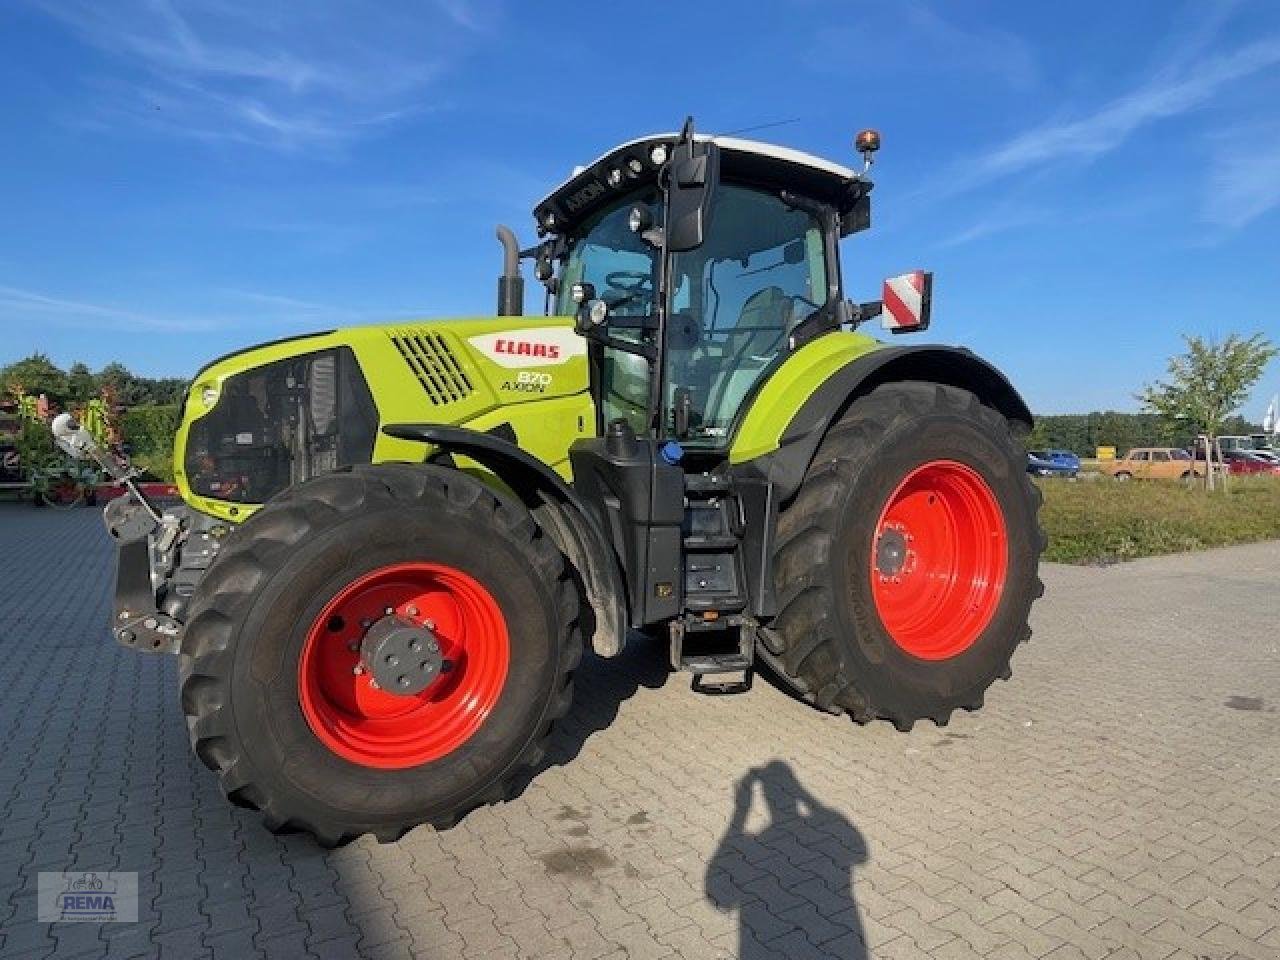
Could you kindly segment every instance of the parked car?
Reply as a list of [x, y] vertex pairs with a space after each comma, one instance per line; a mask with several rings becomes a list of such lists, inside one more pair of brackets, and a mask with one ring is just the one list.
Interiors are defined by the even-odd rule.
[[1204, 466], [1194, 462], [1190, 453], [1183, 449], [1164, 447], [1148, 447], [1131, 449], [1125, 457], [1111, 461], [1100, 461], [1099, 468], [1102, 473], [1120, 481], [1135, 479], [1187, 479], [1204, 476]]
[[1038, 476], [1061, 476], [1071, 478], [1075, 478], [1078, 474], [1080, 467], [1079, 457], [1069, 451], [1059, 450], [1034, 450], [1028, 452], [1028, 472]]
[[1280, 459], [1264, 455], [1256, 451], [1236, 450], [1223, 451], [1223, 458], [1226, 463], [1228, 473], [1235, 475], [1272, 474], [1280, 476]]

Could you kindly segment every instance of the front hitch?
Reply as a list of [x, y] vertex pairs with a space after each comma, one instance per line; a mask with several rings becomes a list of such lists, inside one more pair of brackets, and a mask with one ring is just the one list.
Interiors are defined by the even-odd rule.
[[129, 492], [111, 501], [102, 513], [107, 531], [119, 546], [112, 627], [116, 640], [126, 647], [144, 652], [179, 653], [183, 628], [177, 616], [159, 609], [158, 599], [188, 535], [184, 509], [180, 512], [161, 512], [134, 483], [139, 474], [99, 445], [93, 436], [66, 412], [55, 417], [50, 429], [58, 446], [73, 459], [92, 461]]

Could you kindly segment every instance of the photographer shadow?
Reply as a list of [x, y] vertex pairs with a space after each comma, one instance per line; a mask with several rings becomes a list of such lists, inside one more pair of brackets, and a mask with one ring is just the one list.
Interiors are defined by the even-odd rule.
[[[760, 768], [753, 768], [736, 783], [732, 819], [708, 866], [704, 894], [719, 910], [738, 910], [738, 960], [760, 960], [793, 953], [787, 948], [798, 934], [820, 950], [847, 960], [869, 960], [861, 920], [853, 889], [855, 867], [868, 861], [865, 837], [844, 815], [821, 804], [796, 778], [789, 764], [775, 760]], [[767, 810], [768, 824], [752, 832], [747, 825], [758, 785]], [[807, 872], [813, 875], [807, 881], [796, 876]]]

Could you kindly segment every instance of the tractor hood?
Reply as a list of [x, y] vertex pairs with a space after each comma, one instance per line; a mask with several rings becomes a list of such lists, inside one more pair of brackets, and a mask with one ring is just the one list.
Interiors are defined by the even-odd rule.
[[589, 396], [585, 341], [574, 332], [572, 317], [485, 317], [426, 321], [346, 328], [270, 342], [227, 355], [202, 368], [191, 382], [175, 444], [175, 476], [184, 501], [202, 512], [237, 522], [287, 486], [344, 466], [392, 460], [421, 462], [430, 451], [422, 444], [383, 435], [380, 427], [392, 423], [456, 424], [496, 433], [537, 453], [546, 462], [567, 472], [567, 442], [594, 431], [594, 410]]

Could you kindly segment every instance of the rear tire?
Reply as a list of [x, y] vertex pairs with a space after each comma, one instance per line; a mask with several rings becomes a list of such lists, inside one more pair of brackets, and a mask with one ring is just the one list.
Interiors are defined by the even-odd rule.
[[1009, 661], [1018, 644], [1031, 636], [1027, 618], [1032, 601], [1044, 591], [1036, 571], [1045, 540], [1036, 518], [1041, 495], [1025, 472], [1025, 457], [1005, 418], [967, 391], [928, 383], [908, 382], [884, 385], [854, 402], [824, 438], [796, 497], [780, 511], [773, 573], [781, 610], [761, 643], [760, 655], [792, 690], [825, 711], [849, 713], [858, 723], [882, 717], [904, 731], [924, 717], [944, 726], [956, 708], [979, 709], [989, 684], [1010, 674]]
[[[233, 802], [259, 809], [271, 830], [303, 829], [330, 847], [370, 831], [381, 841], [393, 841], [418, 823], [449, 827], [472, 808], [504, 798], [543, 757], [553, 722], [567, 712], [572, 698], [572, 673], [582, 653], [577, 593], [563, 557], [522, 506], [459, 471], [437, 466], [377, 465], [326, 475], [290, 489], [266, 504], [233, 533], [198, 588], [184, 635], [180, 671], [182, 701], [194, 750]], [[393, 697], [351, 666], [366, 621], [349, 597], [381, 607], [386, 591], [402, 590], [436, 611], [428, 622], [456, 659], [420, 695]], [[450, 703], [467, 704], [488, 697], [480, 719], [440, 712]], [[428, 723], [441, 716], [438, 737]]]

